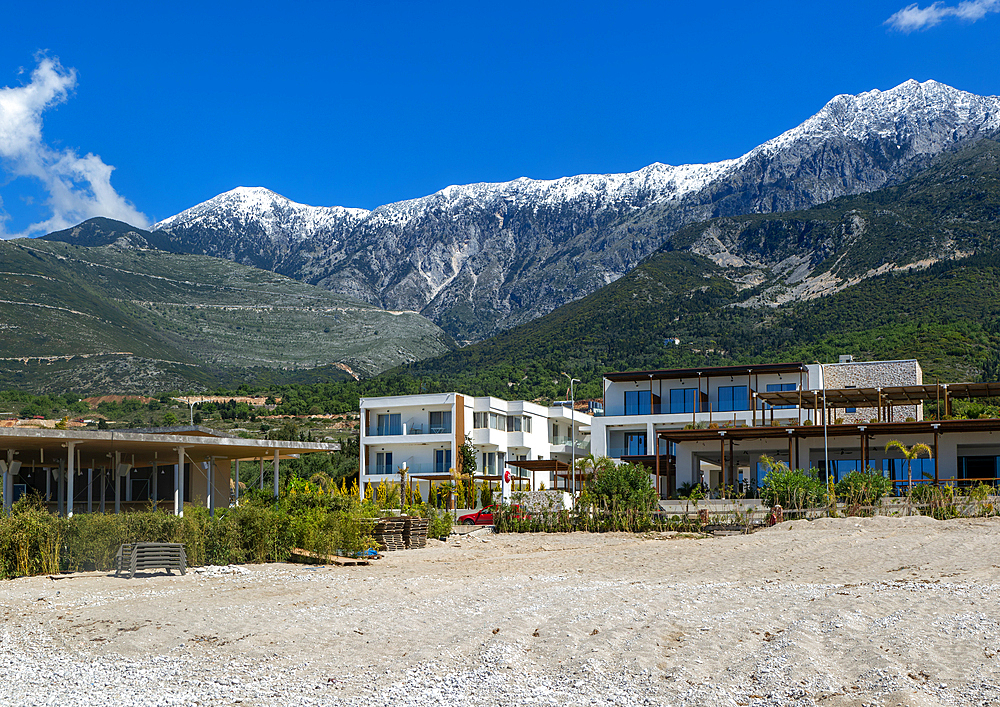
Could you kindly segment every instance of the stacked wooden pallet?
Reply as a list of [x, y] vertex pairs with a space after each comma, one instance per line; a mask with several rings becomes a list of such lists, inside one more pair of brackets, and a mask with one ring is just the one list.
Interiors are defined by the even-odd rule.
[[429, 520], [417, 517], [407, 517], [403, 537], [406, 547], [411, 549], [416, 548], [426, 548], [429, 525]]
[[388, 551], [403, 550], [407, 547], [403, 536], [406, 525], [406, 517], [392, 517], [390, 518], [382, 518], [377, 521], [374, 528], [373, 535], [374, 539], [382, 550]]

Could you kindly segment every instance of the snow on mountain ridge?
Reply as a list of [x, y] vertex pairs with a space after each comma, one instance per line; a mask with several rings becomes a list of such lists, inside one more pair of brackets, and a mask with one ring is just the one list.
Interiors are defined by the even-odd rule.
[[630, 173], [576, 175], [542, 181], [521, 177], [507, 182], [452, 185], [425, 196], [380, 206], [372, 210], [300, 205], [263, 188], [238, 188], [157, 224], [172, 247], [233, 259], [293, 276], [392, 309], [419, 310], [461, 340], [474, 340], [542, 314], [614, 280], [688, 224], [714, 217], [804, 209], [840, 196], [870, 191], [902, 180], [927, 166], [933, 156], [977, 137], [997, 137], [1000, 126], [1000, 98], [975, 96], [933, 81], [910, 81], [888, 90], [836, 96], [799, 125], [733, 159], [707, 164], [668, 165], [657, 162]]
[[214, 226], [259, 223], [267, 235], [271, 237], [293, 225], [299, 229], [298, 239], [308, 238], [340, 221], [359, 221], [371, 212], [365, 209], [341, 207], [320, 207], [297, 203], [266, 188], [240, 186], [155, 224], [153, 229], [169, 231], [173, 228], [195, 224]]

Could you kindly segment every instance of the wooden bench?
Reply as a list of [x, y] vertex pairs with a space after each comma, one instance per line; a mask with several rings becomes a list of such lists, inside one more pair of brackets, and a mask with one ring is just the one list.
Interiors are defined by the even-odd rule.
[[115, 576], [127, 571], [130, 580], [137, 571], [145, 571], [153, 569], [164, 569], [169, 574], [172, 569], [178, 569], [183, 576], [186, 572], [186, 557], [184, 545], [180, 543], [162, 543], [140, 542], [142, 543], [122, 544], [116, 555], [117, 566]]

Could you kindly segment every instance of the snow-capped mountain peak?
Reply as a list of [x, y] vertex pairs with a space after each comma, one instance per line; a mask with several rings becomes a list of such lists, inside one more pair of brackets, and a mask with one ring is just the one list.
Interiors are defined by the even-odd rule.
[[177, 249], [218, 255], [282, 272], [391, 309], [420, 310], [462, 341], [477, 339], [544, 313], [620, 277], [684, 225], [711, 217], [802, 209], [839, 196], [873, 190], [905, 179], [942, 151], [1000, 133], [1000, 97], [973, 95], [934, 81], [908, 81], [888, 90], [836, 96], [804, 122], [737, 158], [709, 164], [668, 165], [656, 162], [631, 173], [578, 175], [548, 180], [521, 178], [506, 182], [452, 185], [427, 196], [381, 206], [373, 210], [301, 205], [263, 188], [239, 187], [155, 225]]

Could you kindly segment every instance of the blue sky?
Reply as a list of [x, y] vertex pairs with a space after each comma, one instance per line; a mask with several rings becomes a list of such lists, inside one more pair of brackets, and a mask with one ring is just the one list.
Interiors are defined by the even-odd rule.
[[[836, 94], [890, 88], [908, 79], [935, 79], [977, 94], [1000, 95], [1000, 0], [970, 0], [910, 6], [904, 1], [651, 3], [536, 2], [495, 4], [434, 2], [172, 3], [15, 3], [5, 11], [0, 56], [0, 161], [1, 234], [36, 232], [103, 211], [137, 221], [162, 219], [236, 186], [265, 186], [304, 204], [364, 207], [425, 195], [450, 184], [636, 170], [655, 161], [676, 164], [733, 158], [802, 121]], [[15, 109], [38, 96], [40, 61], [47, 66], [50, 94], [20, 123]], [[114, 166], [109, 192], [105, 166]]]

